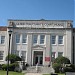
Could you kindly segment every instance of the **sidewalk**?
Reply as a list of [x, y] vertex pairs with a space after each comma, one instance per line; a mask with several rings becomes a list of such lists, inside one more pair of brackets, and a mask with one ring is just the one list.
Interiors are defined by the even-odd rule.
[[24, 75], [44, 75], [41, 73], [27, 73]]

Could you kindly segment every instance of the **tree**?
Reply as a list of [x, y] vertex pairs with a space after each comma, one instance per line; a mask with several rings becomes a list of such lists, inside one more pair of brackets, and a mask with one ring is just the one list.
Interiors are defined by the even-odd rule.
[[70, 64], [70, 60], [68, 58], [61, 56], [62, 57], [57, 57], [54, 61], [55, 63], [64, 64]]
[[[21, 61], [21, 58], [19, 56], [12, 54], [11, 55], [10, 53], [9, 58], [10, 63], [13, 63], [17, 61]], [[8, 59], [8, 55], [6, 58], [6, 62]]]
[[63, 57], [58, 57], [54, 60], [53, 67], [56, 73], [63, 72], [64, 72], [66, 71], [62, 68], [66, 67], [62, 64], [70, 64], [70, 60], [68, 58], [61, 56]]

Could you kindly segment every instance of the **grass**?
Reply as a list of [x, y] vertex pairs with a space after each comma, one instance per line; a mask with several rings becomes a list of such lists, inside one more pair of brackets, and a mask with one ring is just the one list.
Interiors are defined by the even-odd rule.
[[[9, 75], [26, 75], [22, 73], [9, 71]], [[2, 70], [0, 70], [0, 75], [6, 75], [7, 72]], [[49, 74], [42, 74], [45, 75], [51, 75]], [[57, 74], [60, 75], [66, 75], [64, 74]]]
[[[25, 74], [21, 73], [9, 71], [9, 75], [23, 75]], [[7, 72], [5, 71], [0, 70], [0, 75], [6, 75]]]

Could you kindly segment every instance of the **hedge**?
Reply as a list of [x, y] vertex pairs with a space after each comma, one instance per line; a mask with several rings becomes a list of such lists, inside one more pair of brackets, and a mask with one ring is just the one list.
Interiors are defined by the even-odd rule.
[[[9, 64], [9, 71], [14, 71], [14, 70], [18, 65], [19, 67], [18, 63], [11, 63], [13, 64]], [[7, 70], [7, 64], [5, 64], [2, 66], [2, 70]]]

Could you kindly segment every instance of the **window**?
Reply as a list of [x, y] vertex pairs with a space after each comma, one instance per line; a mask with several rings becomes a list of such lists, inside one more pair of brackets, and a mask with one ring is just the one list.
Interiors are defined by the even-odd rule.
[[5, 36], [1, 36], [0, 39], [0, 44], [4, 44], [5, 42]]
[[63, 36], [59, 36], [58, 39], [58, 44], [63, 44]]
[[40, 35], [40, 44], [44, 44], [45, 39], [45, 35]]
[[63, 56], [63, 52], [58, 52], [58, 57], [59, 57]]
[[37, 44], [38, 35], [33, 35], [33, 44]]
[[15, 55], [19, 56], [19, 51], [15, 50], [13, 50], [12, 49], [11, 54], [15, 54]]
[[20, 34], [16, 34], [16, 43], [20, 43]]
[[52, 52], [52, 63], [54, 61], [55, 57], [55, 52]]
[[3, 60], [4, 51], [0, 51], [0, 60]]
[[27, 43], [27, 35], [26, 34], [22, 34], [22, 43]]
[[26, 59], [26, 51], [21, 51], [21, 55], [22, 61], [25, 61]]
[[51, 39], [52, 44], [56, 44], [56, 36], [52, 36], [52, 41]]

